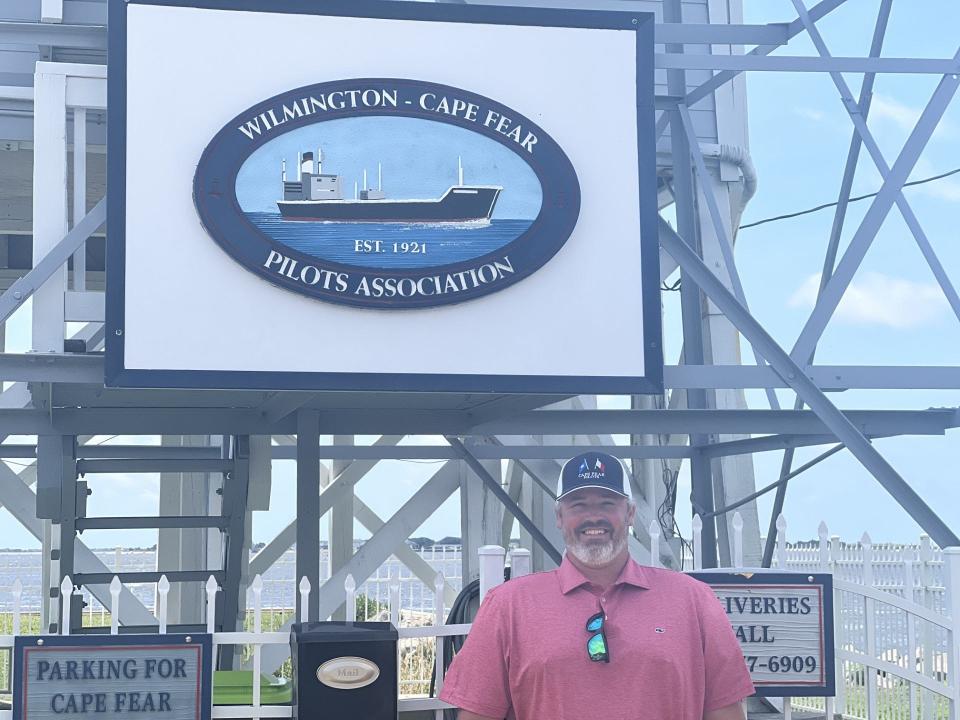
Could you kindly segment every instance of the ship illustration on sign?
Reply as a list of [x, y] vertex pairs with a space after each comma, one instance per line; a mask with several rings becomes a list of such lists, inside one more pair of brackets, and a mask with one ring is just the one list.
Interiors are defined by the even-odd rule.
[[467, 90], [414, 79], [364, 78], [335, 80], [289, 90], [242, 111], [218, 131], [202, 154], [194, 178], [194, 201], [201, 221], [214, 241], [249, 271], [286, 290], [338, 304], [373, 309], [417, 309], [459, 303], [508, 288], [538, 270], [558, 252], [575, 230], [580, 212], [580, 185], [570, 159], [548, 132], [517, 110]]
[[363, 172], [363, 188], [354, 183], [353, 199], [345, 198], [342, 175], [323, 172], [322, 148], [318, 148], [316, 155], [312, 152], [302, 153], [298, 162], [299, 178], [288, 180], [285, 159], [281, 164], [283, 199], [276, 202], [283, 220], [297, 220], [318, 222], [444, 224], [489, 225], [495, 207], [504, 187], [496, 185], [464, 185], [463, 164], [458, 156], [458, 183], [449, 187], [439, 198], [425, 199], [388, 199], [382, 188], [382, 169], [378, 166], [377, 189], [368, 188], [367, 173]]

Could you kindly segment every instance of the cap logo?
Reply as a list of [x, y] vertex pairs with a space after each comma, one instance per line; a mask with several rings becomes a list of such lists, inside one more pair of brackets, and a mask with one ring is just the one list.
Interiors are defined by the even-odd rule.
[[590, 468], [585, 457], [581, 462], [578, 472], [578, 478], [582, 480], [596, 480], [605, 479], [605, 464], [598, 458], [595, 460], [593, 469]]

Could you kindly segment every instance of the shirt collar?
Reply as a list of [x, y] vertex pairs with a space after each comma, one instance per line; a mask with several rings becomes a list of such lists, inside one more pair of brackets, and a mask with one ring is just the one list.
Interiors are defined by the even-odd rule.
[[[570, 560], [566, 552], [558, 571], [561, 592], [566, 595], [573, 590], [590, 583]], [[649, 589], [649, 585], [643, 568], [630, 557], [613, 585], [627, 584], [644, 589]]]

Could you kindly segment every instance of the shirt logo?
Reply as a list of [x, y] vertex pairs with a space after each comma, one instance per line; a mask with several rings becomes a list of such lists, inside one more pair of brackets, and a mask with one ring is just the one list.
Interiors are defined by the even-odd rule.
[[656, 633], [661, 634], [665, 633], [665, 629], [661, 627], [655, 627], [654, 630]]

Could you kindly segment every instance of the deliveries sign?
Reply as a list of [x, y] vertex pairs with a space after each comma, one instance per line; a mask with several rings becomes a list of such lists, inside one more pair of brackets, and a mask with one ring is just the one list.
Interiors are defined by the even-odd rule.
[[832, 696], [834, 692], [834, 666], [832, 576], [827, 574], [785, 573], [724, 573], [703, 572], [692, 575], [711, 586], [729, 617], [759, 696]]
[[131, 635], [74, 637], [42, 636], [17, 638], [15, 647], [14, 716], [26, 720], [41, 720], [63, 716], [109, 718], [117, 720], [136, 718], [162, 718], [170, 720], [207, 720], [210, 716], [210, 639], [208, 635]]

